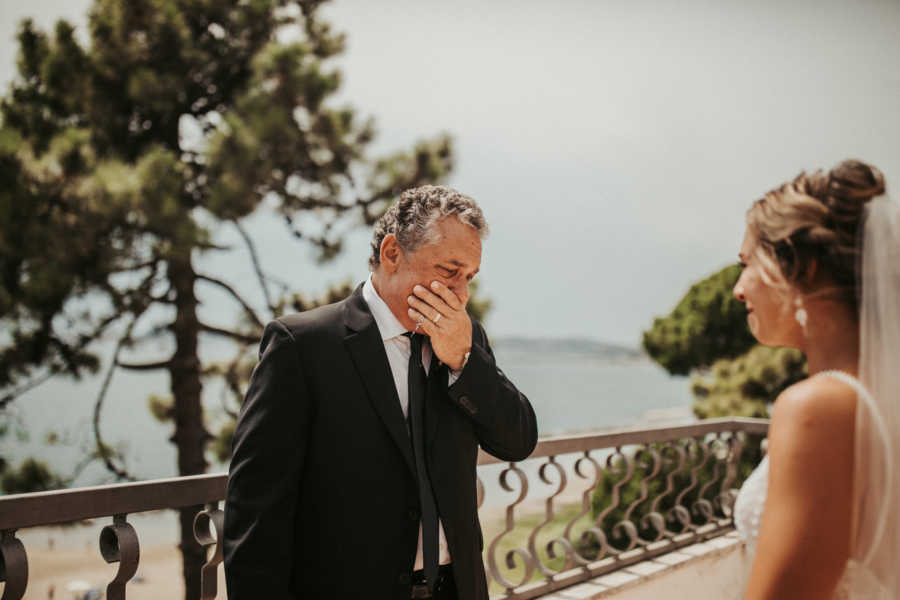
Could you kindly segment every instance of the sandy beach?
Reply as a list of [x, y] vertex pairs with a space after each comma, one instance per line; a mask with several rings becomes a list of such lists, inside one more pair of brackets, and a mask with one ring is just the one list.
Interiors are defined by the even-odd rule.
[[[117, 565], [106, 564], [96, 547], [80, 549], [29, 550], [29, 584], [23, 600], [80, 600], [85, 592], [71, 592], [67, 590], [73, 584], [80, 587], [82, 581], [93, 589], [102, 590], [105, 596], [106, 585], [115, 576]], [[136, 576], [127, 586], [127, 597], [131, 600], [158, 600], [179, 599], [183, 597], [180, 553], [175, 545], [158, 545], [141, 549], [141, 558]], [[224, 571], [219, 569], [219, 598], [225, 598]]]
[[[112, 519], [96, 519], [79, 525], [62, 527], [41, 527], [22, 530], [17, 534], [24, 544], [28, 553], [29, 581], [24, 600], [82, 600], [86, 591], [69, 591], [70, 587], [102, 591], [104, 595], [93, 598], [105, 597], [106, 586], [116, 575], [118, 564], [106, 564], [100, 552], [98, 542], [101, 529]], [[140, 542], [140, 562], [134, 579], [127, 585], [127, 597], [131, 600], [180, 600], [183, 596], [183, 579], [181, 573], [181, 556], [177, 547], [178, 531], [176, 514], [170, 510], [130, 515], [128, 519], [138, 533]], [[220, 598], [224, 598], [224, 575], [220, 570]]]

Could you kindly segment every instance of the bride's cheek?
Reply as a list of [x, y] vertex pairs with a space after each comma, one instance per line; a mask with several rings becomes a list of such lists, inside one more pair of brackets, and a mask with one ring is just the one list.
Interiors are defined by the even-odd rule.
[[756, 315], [751, 313], [748, 317], [748, 325], [750, 330], [752, 334], [756, 337], [758, 336], [759, 325], [759, 321]]

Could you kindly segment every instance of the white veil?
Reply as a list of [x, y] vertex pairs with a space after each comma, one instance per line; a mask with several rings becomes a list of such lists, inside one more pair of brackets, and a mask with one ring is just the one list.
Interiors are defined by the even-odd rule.
[[[880, 597], [900, 599], [900, 473], [896, 472], [900, 464], [900, 201], [881, 195], [867, 204], [862, 231], [860, 322], [860, 379], [873, 398], [860, 397], [856, 413], [854, 488], [854, 532], [851, 559], [879, 581]], [[873, 597], [862, 590], [866, 585], [855, 586], [853, 597]]]

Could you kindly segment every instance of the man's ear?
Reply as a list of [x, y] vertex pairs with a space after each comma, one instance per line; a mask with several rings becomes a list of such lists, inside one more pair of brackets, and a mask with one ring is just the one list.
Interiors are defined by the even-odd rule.
[[380, 263], [387, 273], [394, 273], [398, 269], [403, 256], [403, 252], [398, 240], [394, 234], [387, 234], [382, 241], [380, 248]]

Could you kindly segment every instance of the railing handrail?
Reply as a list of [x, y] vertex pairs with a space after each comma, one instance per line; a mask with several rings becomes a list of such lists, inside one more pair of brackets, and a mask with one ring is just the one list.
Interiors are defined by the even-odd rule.
[[[129, 514], [207, 504], [225, 499], [227, 473], [206, 474], [51, 491], [0, 496], [0, 530], [16, 529], [65, 523], [120, 514]], [[687, 425], [629, 428], [610, 432], [546, 437], [540, 440], [530, 458], [554, 456], [595, 449], [614, 448], [627, 445], [661, 442], [727, 431], [765, 434], [769, 423], [767, 419], [725, 418], [705, 420]], [[482, 465], [504, 462], [480, 450], [478, 464]]]
[[40, 492], [0, 496], [0, 530], [15, 529], [72, 522], [85, 519], [199, 505], [224, 499], [227, 473], [212, 473], [197, 475]]
[[[529, 459], [572, 453], [590, 449], [613, 448], [628, 445], [661, 442], [705, 435], [710, 433], [729, 432], [743, 432], [757, 434], [766, 434], [770, 420], [753, 418], [733, 417], [727, 418], [706, 419], [693, 423], [672, 426], [642, 427], [625, 428], [609, 432], [556, 436], [552, 436], [540, 439], [533, 452], [529, 455]], [[480, 450], [478, 465], [505, 462]]]
[[[537, 460], [526, 468], [479, 453], [478, 465], [496, 464], [502, 469], [477, 470], [478, 508], [483, 506], [486, 491], [481, 477], [491, 474], [507, 492], [519, 493], [505, 508], [505, 526], [485, 547], [485, 572], [492, 584], [503, 588], [503, 600], [532, 600], [567, 586], [609, 573], [731, 530], [738, 466], [748, 441], [750, 451], [768, 432], [768, 420], [729, 418], [700, 421], [683, 425], [634, 428], [542, 438], [529, 458]], [[124, 599], [127, 583], [134, 577], [140, 561], [140, 538], [127, 516], [155, 510], [192, 507], [194, 540], [203, 547], [214, 550], [200, 570], [202, 598], [212, 600], [217, 596], [218, 567], [224, 560], [224, 512], [220, 504], [226, 495], [227, 473], [197, 475], [0, 497], [0, 582], [5, 582], [3, 598], [22, 600], [28, 585], [28, 552], [15, 530], [102, 517], [113, 519], [100, 533], [100, 552], [106, 563], [119, 562], [117, 574], [107, 587], [107, 596]], [[549, 535], [562, 526], [554, 499], [566, 490], [566, 465], [581, 479], [593, 479], [588, 489], [580, 490], [582, 512], [565, 518], [565, 529], [550, 544], [564, 552], [554, 556], [548, 545], [543, 551], [537, 535]], [[555, 488], [542, 491], [545, 519], [533, 525], [526, 544], [506, 536], [525, 521], [515, 517], [528, 493], [531, 467], [539, 467], [532, 475]], [[611, 496], [604, 496], [602, 512], [592, 514], [592, 501], [609, 475], [615, 480]], [[642, 493], [626, 498], [619, 490], [639, 482]], [[525, 572], [515, 574], [501, 568], [498, 556], [505, 556], [508, 568], [522, 566]], [[675, 486], [675, 474], [690, 475], [690, 483]], [[590, 521], [580, 536], [573, 527], [583, 518]], [[649, 498], [649, 483], [667, 484]], [[555, 460], [558, 455], [578, 455], [574, 463]], [[610, 453], [600, 465], [592, 451]], [[549, 481], [544, 472], [549, 468], [558, 474]], [[752, 451], [748, 458], [756, 461], [760, 452]], [[758, 439], [735, 434], [761, 434]]]

